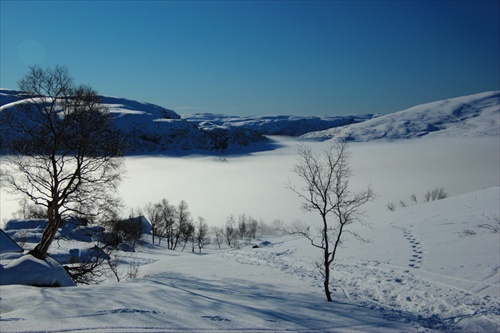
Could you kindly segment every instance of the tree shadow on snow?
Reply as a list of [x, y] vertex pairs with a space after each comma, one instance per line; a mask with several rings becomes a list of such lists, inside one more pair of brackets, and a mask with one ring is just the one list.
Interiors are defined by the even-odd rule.
[[271, 329], [327, 331], [331, 330], [350, 331], [398, 331], [421, 327], [436, 329], [446, 329], [448, 325], [436, 318], [425, 318], [412, 314], [393, 310], [368, 307], [336, 301], [329, 303], [325, 301], [320, 293], [314, 295], [298, 292], [290, 293], [280, 290], [279, 285], [273, 284], [249, 284], [248, 280], [233, 279], [229, 278], [222, 280], [218, 279], [213, 281], [175, 273], [168, 273], [146, 281], [152, 285], [161, 286], [183, 293], [187, 297], [177, 298], [177, 302], [185, 302], [184, 306], [194, 308], [199, 313], [199, 317], [216, 321], [233, 322], [243, 322], [247, 320], [255, 325], [266, 327]]

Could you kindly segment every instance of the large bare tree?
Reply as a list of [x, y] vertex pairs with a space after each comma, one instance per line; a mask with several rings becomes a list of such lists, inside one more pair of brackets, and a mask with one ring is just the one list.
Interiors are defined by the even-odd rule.
[[58, 66], [44, 69], [34, 65], [18, 84], [24, 99], [15, 107], [4, 109], [0, 114], [3, 130], [9, 135], [3, 139], [9, 155], [2, 171], [2, 179], [14, 190], [20, 192], [37, 205], [43, 206], [46, 211], [48, 223], [40, 241], [31, 254], [42, 259], [46, 257], [49, 248], [65, 216], [95, 217], [110, 211], [117, 204], [116, 188], [120, 178], [122, 161], [118, 158], [123, 150], [121, 135], [114, 129], [109, 112], [100, 103], [99, 95], [88, 86], [76, 86], [65, 67]]
[[303, 236], [307, 238], [313, 246], [321, 249], [323, 254], [321, 261], [318, 266], [323, 277], [324, 291], [328, 302], [332, 301], [330, 290], [330, 268], [335, 259], [344, 234], [351, 223], [358, 222], [363, 223], [362, 217], [364, 212], [359, 209], [363, 204], [374, 199], [375, 195], [370, 187], [360, 192], [352, 192], [349, 186], [351, 171], [349, 163], [350, 154], [347, 142], [343, 141], [336, 141], [329, 149], [320, 154], [313, 151], [309, 146], [299, 145], [298, 150], [299, 160], [292, 171], [301, 178], [302, 186], [298, 187], [290, 182], [288, 187], [303, 200], [303, 210], [317, 212], [321, 217], [321, 223], [319, 228], [311, 228], [311, 226], [301, 226], [297, 225], [287, 228], [286, 232]]

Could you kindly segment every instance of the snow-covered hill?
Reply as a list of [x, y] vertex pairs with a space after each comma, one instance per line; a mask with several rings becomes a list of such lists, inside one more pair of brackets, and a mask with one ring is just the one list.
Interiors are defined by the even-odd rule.
[[[150, 103], [144, 103], [122, 98], [106, 97], [102, 96], [102, 101], [114, 117], [115, 124], [125, 135], [128, 153], [132, 153], [194, 151], [204, 151], [221, 152], [246, 149], [263, 149], [267, 140], [264, 136], [250, 129], [231, 127], [225, 127], [205, 129], [201, 127], [195, 122], [191, 122], [181, 118], [176, 112]], [[19, 103], [25, 102], [17, 91], [0, 89], [0, 111], [14, 107]]]
[[[14, 285], [1, 285], [0, 324], [3, 332], [53, 331], [126, 332], [234, 332], [437, 332], [442, 331], [465, 332], [497, 332], [500, 327], [500, 278], [499, 271], [500, 255], [498, 226], [500, 191], [498, 186], [437, 201], [424, 203], [386, 213], [371, 220], [371, 228], [352, 226], [370, 243], [362, 243], [347, 237], [339, 253], [340, 257], [333, 268], [333, 303], [326, 303], [321, 287], [321, 277], [314, 263], [322, 254], [305, 239], [294, 237], [261, 237], [238, 249], [217, 249], [215, 244], [201, 255], [171, 250], [145, 243], [134, 253], [121, 253], [121, 264], [126, 268], [129, 263], [140, 264], [137, 279], [117, 283], [49, 289]], [[85, 243], [60, 239], [52, 252], [59, 258]], [[2, 259], [3, 271], [11, 273], [25, 261], [11, 257]], [[27, 224], [11, 223], [8, 232], [13, 236], [22, 229], [15, 228]], [[262, 244], [258, 249], [251, 247], [255, 244]]]
[[[305, 133], [358, 122], [370, 119], [373, 115], [336, 116], [308, 117], [285, 116], [241, 117], [224, 116], [217, 114], [198, 114], [181, 116], [174, 111], [149, 103], [144, 103], [123, 98], [101, 96], [102, 101], [114, 117], [115, 124], [125, 134], [129, 153], [166, 152], [174, 153], [179, 151], [200, 152], [235, 152], [271, 149], [271, 145], [265, 135], [280, 135], [297, 136]], [[24, 100], [19, 91], [0, 89], [0, 112], [5, 109], [12, 108]]]
[[371, 119], [364, 122], [318, 132], [305, 134], [301, 138], [312, 139], [348, 138], [348, 140], [364, 142], [375, 140], [391, 140], [406, 139], [425, 136], [457, 137], [469, 136], [473, 137], [484, 136], [498, 136], [500, 128], [500, 91], [488, 92], [461, 97], [420, 105], [398, 112]]

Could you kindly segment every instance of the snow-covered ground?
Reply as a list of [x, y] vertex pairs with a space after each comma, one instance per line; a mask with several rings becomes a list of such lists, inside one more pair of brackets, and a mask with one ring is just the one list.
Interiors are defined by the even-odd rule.
[[[365, 332], [498, 331], [500, 315], [499, 276], [499, 234], [478, 226], [483, 224], [498, 225], [500, 190], [498, 186], [437, 201], [419, 204], [386, 213], [372, 221], [372, 228], [356, 227], [370, 243], [360, 243], [353, 239], [346, 239], [334, 268], [332, 285], [334, 302], [326, 303], [321, 288], [321, 278], [313, 265], [320, 253], [303, 239], [292, 236], [261, 238], [239, 249], [209, 249], [200, 254], [170, 251], [160, 247], [145, 246], [134, 253], [123, 253], [124, 258], [141, 264], [138, 279], [102, 285], [55, 288], [40, 288], [17, 285], [1, 286], [0, 325], [2, 332], [74, 332], [79, 331], [104, 332]], [[268, 245], [253, 249], [250, 245], [268, 241]]]

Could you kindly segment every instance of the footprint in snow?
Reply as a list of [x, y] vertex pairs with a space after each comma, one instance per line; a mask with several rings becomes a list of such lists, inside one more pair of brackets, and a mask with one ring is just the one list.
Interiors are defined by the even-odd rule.
[[410, 258], [408, 266], [417, 269], [418, 267], [419, 269], [422, 262], [423, 257], [423, 253], [420, 247], [420, 243], [418, 240], [412, 233], [409, 229], [404, 229], [403, 232], [404, 237], [410, 242], [410, 244], [412, 251], [412, 257]]
[[228, 319], [220, 316], [201, 316], [201, 318], [208, 319], [212, 321], [228, 322], [232, 321]]

